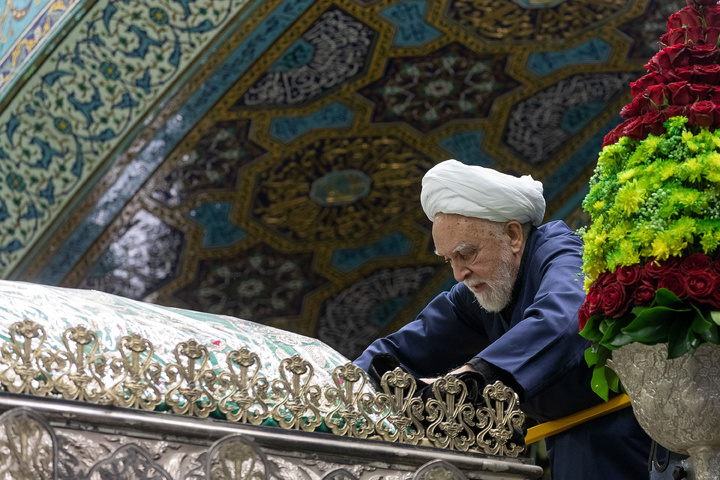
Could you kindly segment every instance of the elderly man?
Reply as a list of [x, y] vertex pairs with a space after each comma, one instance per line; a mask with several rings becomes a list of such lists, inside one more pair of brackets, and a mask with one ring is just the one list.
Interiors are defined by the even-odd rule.
[[[577, 313], [584, 299], [581, 271], [582, 241], [561, 221], [541, 225], [545, 209], [541, 183], [528, 176], [518, 178], [492, 170], [449, 160], [434, 167], [423, 177], [421, 199], [424, 211], [433, 223], [432, 233], [437, 253], [449, 263], [458, 282], [450, 291], [440, 294], [419, 314], [418, 318], [395, 333], [374, 342], [355, 362], [367, 371], [375, 355], [381, 353], [394, 355], [405, 370], [418, 378], [437, 376], [471, 369], [480, 372], [488, 383], [499, 380], [515, 389], [521, 398], [521, 407], [528, 416], [541, 422], [560, 418], [602, 402], [590, 389], [591, 372], [584, 362], [584, 351], [589, 343], [578, 334]], [[546, 439], [553, 480], [632, 480], [648, 478], [647, 459], [650, 449], [650, 439], [639, 427], [630, 409], [624, 409], [573, 428]]]

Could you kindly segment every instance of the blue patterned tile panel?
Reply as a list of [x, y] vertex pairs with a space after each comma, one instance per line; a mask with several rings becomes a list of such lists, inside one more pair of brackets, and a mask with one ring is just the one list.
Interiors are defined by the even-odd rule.
[[482, 149], [482, 144], [484, 140], [484, 132], [470, 130], [453, 134], [442, 139], [439, 143], [442, 147], [451, 152], [455, 159], [469, 165], [475, 165], [492, 168], [496, 163], [494, 159]]
[[409, 254], [412, 247], [412, 241], [405, 235], [399, 232], [395, 232], [368, 246], [350, 249], [341, 249], [334, 252], [332, 258], [332, 266], [344, 272], [349, 272], [358, 268], [369, 261], [381, 257], [396, 257]]
[[247, 236], [246, 232], [232, 223], [229, 218], [232, 205], [230, 202], [213, 202], [203, 204], [192, 210], [189, 213], [193, 220], [198, 223], [203, 227], [203, 236], [201, 246], [204, 248], [217, 248], [231, 245], [243, 239]]
[[406, 47], [421, 46], [433, 40], [441, 35], [440, 31], [425, 22], [424, 17], [427, 5], [426, 0], [414, 0], [410, 1], [399, 2], [382, 10], [382, 15], [393, 23], [397, 29], [393, 42], [393, 46]]
[[332, 103], [308, 115], [303, 115], [291, 117], [284, 117], [272, 118], [270, 126], [270, 131], [271, 135], [286, 143], [288, 143], [310, 130], [324, 128], [341, 128], [351, 126], [354, 115], [350, 109], [341, 103]]
[[600, 39], [594, 38], [570, 50], [534, 52], [529, 57], [527, 63], [527, 69], [531, 72], [539, 76], [544, 76], [570, 65], [603, 63], [607, 61], [612, 49], [610, 45]]
[[[62, 43], [0, 117], [0, 183], [11, 173], [23, 175], [24, 189], [0, 188], [0, 196], [8, 215], [3, 226], [9, 234], [0, 239], [0, 277], [7, 275], [87, 179], [106, 164], [114, 147], [120, 144], [138, 122], [144, 119], [148, 108], [167, 91], [168, 86], [194, 61], [223, 29], [232, 16], [248, 4], [249, 0], [200, 1], [189, 3], [171, 3], [165, 10], [148, 1], [101, 0], [90, 10], [82, 27]], [[271, 12], [191, 99], [136, 159], [123, 176], [102, 199], [38, 279], [53, 284], [58, 283], [113, 216], [115, 208], [131, 197], [172, 147], [238, 76], [311, 4], [312, 0], [286, 0]], [[52, 203], [41, 192], [52, 193]]]

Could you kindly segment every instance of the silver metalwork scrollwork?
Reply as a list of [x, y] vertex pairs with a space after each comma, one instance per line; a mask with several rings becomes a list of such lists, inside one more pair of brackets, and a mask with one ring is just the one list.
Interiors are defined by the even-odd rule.
[[118, 343], [119, 358], [115, 358], [109, 362], [115, 382], [109, 389], [113, 403], [119, 406], [152, 410], [161, 403], [163, 399], [159, 388], [161, 371], [160, 365], [151, 359], [155, 348], [150, 342], [135, 332], [128, 336], [121, 337]]
[[167, 364], [165, 371], [171, 383], [165, 397], [165, 401], [172, 409], [174, 413], [186, 414], [205, 418], [216, 409], [217, 402], [212, 393], [215, 384], [216, 374], [212, 368], [208, 367], [209, 353], [207, 347], [199, 344], [194, 340], [179, 343], [173, 351], [177, 363]]
[[56, 478], [56, 467], [58, 455], [56, 438], [52, 428], [38, 415], [26, 408], [15, 408], [0, 416], [0, 478], [50, 480]]
[[380, 419], [376, 422], [376, 431], [386, 441], [406, 443], [415, 445], [424, 437], [425, 429], [422, 424], [424, 404], [420, 398], [414, 396], [417, 387], [415, 379], [410, 375], [399, 368], [384, 374], [381, 380], [381, 387], [384, 393], [378, 394], [374, 402], [379, 412]]
[[372, 394], [362, 392], [367, 381], [365, 372], [354, 364], [350, 363], [339, 367], [334, 370], [332, 376], [335, 387], [330, 387], [325, 390], [325, 397], [330, 403], [331, 409], [325, 416], [325, 422], [334, 434], [362, 438], [366, 438], [375, 430], [373, 421], [367, 412], [371, 407], [373, 402]]
[[245, 348], [228, 352], [227, 359], [228, 371], [223, 371], [218, 375], [219, 381], [218, 388], [222, 391], [219, 409], [229, 420], [246, 422], [257, 425], [266, 420], [270, 414], [267, 402], [269, 384], [264, 377], [259, 377], [262, 365], [258, 355]]
[[514, 391], [498, 382], [485, 387], [483, 393], [484, 405], [472, 405], [467, 399], [467, 385], [456, 377], [447, 375], [432, 385], [432, 397], [426, 401], [417, 396], [417, 384], [413, 377], [399, 369], [385, 373], [381, 381], [381, 392], [375, 393], [369, 385], [366, 373], [352, 363], [337, 366], [332, 373], [332, 384], [321, 387], [313, 382], [313, 365], [296, 354], [281, 361], [279, 371], [264, 377], [259, 356], [246, 348], [228, 352], [225, 359], [228, 367], [210, 366], [209, 349], [194, 340], [180, 342], [173, 351], [175, 361], [168, 363], [164, 370], [155, 359], [153, 344], [135, 332], [119, 339], [116, 353], [103, 351], [96, 334], [83, 325], [67, 329], [60, 337], [62, 346], [46, 347], [47, 334], [42, 326], [28, 319], [10, 326], [9, 339], [0, 346], [0, 382], [9, 392], [45, 396], [54, 394], [68, 400], [77, 400], [151, 410], [164, 402], [173, 413], [203, 417], [215, 413], [229, 420], [258, 425], [271, 420], [284, 429], [314, 431], [324, 423], [334, 435], [377, 439], [415, 445], [425, 441], [436, 447], [465, 451], [472, 449], [495, 455], [518, 456], [525, 448], [511, 441], [513, 434], [521, 428], [525, 418], [518, 406], [519, 400]]
[[467, 387], [464, 382], [453, 376], [447, 376], [434, 382], [432, 388], [433, 398], [426, 401], [427, 421], [431, 422], [427, 429], [426, 436], [435, 447], [449, 448], [466, 451], [474, 441], [475, 435], [470, 427], [474, 426], [473, 418], [475, 411], [472, 405], [464, 402], [467, 397]]
[[518, 408], [519, 399], [517, 395], [511, 388], [504, 385], [500, 382], [495, 382], [494, 384], [486, 386], [482, 393], [485, 401], [485, 405], [477, 409], [476, 414], [477, 423], [480, 430], [476, 436], [476, 444], [484, 453], [507, 456], [517, 456], [524, 451], [525, 446], [510, 442], [514, 430], [520, 430], [525, 421], [525, 415]]
[[263, 454], [250, 442], [238, 436], [228, 436], [214, 443], [208, 452], [206, 468], [206, 479], [211, 480], [265, 480], [268, 476], [268, 464]]
[[316, 385], [311, 384], [314, 370], [311, 364], [295, 354], [291, 358], [282, 360], [280, 364], [280, 378], [272, 381], [272, 400], [276, 403], [271, 412], [272, 418], [282, 427], [288, 429], [301, 429], [307, 431], [313, 431], [322, 424], [320, 409], [321, 389]]

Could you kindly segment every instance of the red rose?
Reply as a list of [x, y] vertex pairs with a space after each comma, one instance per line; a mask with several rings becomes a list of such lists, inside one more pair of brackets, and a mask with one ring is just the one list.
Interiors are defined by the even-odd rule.
[[717, 26], [714, 26], [705, 28], [705, 43], [711, 45], [718, 45], [718, 40], [720, 37], [720, 28]]
[[619, 141], [619, 139], [618, 135], [621, 130], [619, 128], [615, 128], [604, 137], [602, 147], [615, 144]]
[[615, 278], [613, 274], [609, 272], [602, 272], [598, 277], [592, 285], [598, 288], [602, 288], [610, 284], [615, 282]]
[[710, 85], [696, 83], [694, 84], [690, 84], [690, 93], [691, 97], [694, 102], [712, 99], [715, 87]]
[[720, 7], [715, 4], [718, 2], [714, 2], [710, 3], [705, 3], [705, 6], [703, 10], [703, 15], [707, 27], [720, 27]]
[[716, 276], [708, 270], [702, 269], [688, 271], [685, 277], [685, 288], [689, 297], [694, 300], [705, 303], [709, 302], [718, 287], [718, 280]]
[[666, 83], [662, 74], [658, 72], [652, 72], [631, 83], [630, 84], [632, 97], [635, 98], [637, 97], [650, 86], [658, 84]]
[[691, 84], [687, 82], [674, 82], [667, 85], [667, 89], [669, 94], [669, 102], [673, 105], [683, 105], [694, 102], [695, 98], [691, 91]]
[[586, 303], [584, 303], [579, 310], [578, 315], [579, 330], [582, 331], [591, 315], [589, 314], [589, 310]]
[[[714, 45], [703, 44], [705, 45], [696, 45], [691, 47], [686, 51], [679, 55], [679, 58], [674, 60], [677, 66], [684, 66], [685, 62], [700, 65], [707, 65], [716, 63], [719, 55], [720, 55], [720, 50]], [[687, 56], [687, 52], [689, 52], [689, 56]]]
[[642, 121], [647, 125], [649, 133], [655, 135], [660, 135], [665, 133], [664, 123], [666, 119], [661, 111], [654, 111], [646, 114], [642, 117]]
[[667, 273], [672, 271], [677, 268], [677, 260], [675, 257], [671, 257], [666, 260], [662, 260], [656, 261], [655, 259], [651, 259], [644, 267], [643, 273], [646, 278], [651, 279], [659, 279], [666, 275]]
[[702, 44], [706, 43], [706, 37], [707, 33], [704, 28], [694, 27], [690, 27], [686, 28], [682, 28], [674, 29], [662, 35], [660, 39], [660, 44], [664, 47], [680, 44]]
[[653, 56], [648, 63], [646, 67], [651, 71], [655, 71], [660, 72], [674, 68], [687, 66], [687, 59], [688, 55], [686, 52], [690, 47], [683, 44], [673, 45], [665, 48]]
[[693, 81], [699, 83], [706, 83], [712, 85], [717, 85], [720, 80], [720, 65], [716, 64], [712, 64], [710, 65], [698, 65], [693, 68]]
[[622, 124], [624, 127], [622, 133], [623, 135], [636, 140], [642, 140], [646, 138], [649, 131], [649, 129], [642, 120], [642, 117], [637, 117], [634, 119], [629, 121]]
[[635, 264], [636, 265], [624, 266], [618, 267], [615, 273], [617, 281], [620, 285], [627, 286], [632, 286], [639, 282], [640, 282], [642, 272], [639, 266]]
[[625, 287], [617, 283], [612, 283], [603, 289], [602, 294], [602, 308], [606, 316], [613, 318], [619, 318], [628, 311], [631, 302], [631, 296], [627, 294]]
[[664, 288], [671, 291], [673, 293], [679, 298], [684, 298], [687, 294], [685, 286], [684, 276], [677, 270], [672, 270], [662, 274], [664, 275], [658, 279], [658, 288]]
[[697, 125], [701, 127], [708, 127], [714, 124], [714, 118], [715, 104], [710, 101], [701, 101], [691, 105], [690, 108], [688, 118], [690, 124]]
[[687, 81], [691, 81], [694, 70], [694, 66], [686, 66], [663, 72], [663, 76], [668, 80], [664, 83], [669, 83]]
[[633, 98], [640, 96], [645, 90], [654, 85], [663, 85], [679, 81], [689, 81], [691, 78], [692, 71], [691, 67], [685, 67], [677, 69], [668, 70], [661, 72], [650, 72], [636, 81], [630, 84]]
[[680, 265], [680, 269], [681, 273], [686, 274], [691, 271], [696, 270], [710, 270], [713, 266], [713, 261], [708, 255], [701, 253], [695, 253], [690, 255], [683, 258]]
[[669, 30], [687, 27], [702, 27], [702, 20], [698, 11], [692, 6], [687, 6], [676, 12], [671, 15], [668, 20], [668, 28]]
[[720, 309], [720, 289], [716, 289], [710, 299], [710, 305], [715, 309]]
[[661, 36], [660, 43], [664, 46], [668, 46], [680, 44], [693, 44], [698, 45], [702, 44], [717, 45], [718, 35], [720, 31], [717, 27], [710, 27], [706, 28], [696, 27], [688, 27], [690, 28], [675, 29]]
[[637, 117], [639, 114], [639, 110], [638, 105], [639, 107], [641, 97], [636, 97], [631, 103], [626, 105], [621, 109], [620, 116], [625, 119], [631, 119]]
[[671, 105], [662, 111], [663, 118], [666, 122], [670, 118], [678, 116], [684, 116], [687, 108], [687, 107], [683, 105]]
[[688, 44], [687, 32], [686, 34], [687, 29], [683, 28], [676, 28], [662, 35], [659, 42], [662, 48], [665, 48], [669, 46], [680, 44]]
[[656, 291], [656, 286], [646, 281], [642, 281], [639, 285], [634, 288], [632, 294], [632, 298], [636, 305], [643, 306], [650, 306], [655, 297]]
[[583, 305], [587, 306], [589, 315], [592, 316], [602, 312], [602, 290], [599, 288], [595, 288], [593, 285], [589, 290]]
[[634, 100], [633, 102], [639, 101], [638, 108], [639, 114], [644, 114], [653, 110], [659, 110], [660, 108], [668, 103], [668, 94], [666, 94], [666, 86], [662, 84], [658, 85], [651, 85], [639, 98]]

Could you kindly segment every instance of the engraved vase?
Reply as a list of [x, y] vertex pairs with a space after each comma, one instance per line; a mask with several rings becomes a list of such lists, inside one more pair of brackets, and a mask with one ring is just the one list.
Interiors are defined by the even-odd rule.
[[610, 365], [618, 375], [630, 399], [637, 420], [650, 437], [669, 450], [690, 456], [696, 480], [718, 479], [720, 470], [720, 345], [702, 344], [693, 355], [687, 355], [671, 360], [667, 359], [667, 344], [649, 345], [633, 343], [614, 351]]

